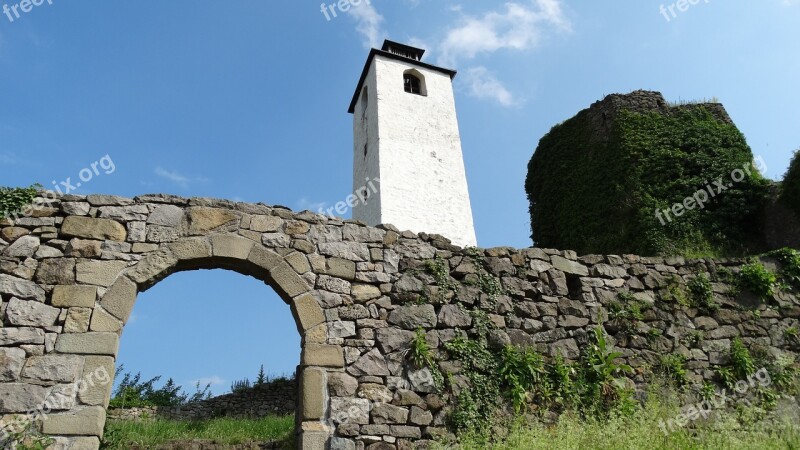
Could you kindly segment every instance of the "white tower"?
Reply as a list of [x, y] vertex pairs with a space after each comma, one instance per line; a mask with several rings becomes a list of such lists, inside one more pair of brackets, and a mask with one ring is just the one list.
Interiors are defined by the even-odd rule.
[[457, 72], [421, 62], [424, 50], [386, 40], [381, 50], [371, 50], [349, 109], [354, 116], [354, 189], [360, 200], [353, 206], [353, 218], [371, 225], [392, 224], [401, 229], [443, 235], [459, 246], [476, 246], [476, 241], [452, 86], [452, 80]]

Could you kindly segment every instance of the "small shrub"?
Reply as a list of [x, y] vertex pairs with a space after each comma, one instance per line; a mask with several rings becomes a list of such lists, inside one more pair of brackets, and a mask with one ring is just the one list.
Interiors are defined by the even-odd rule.
[[664, 355], [660, 357], [658, 367], [662, 373], [674, 381], [680, 386], [685, 386], [688, 384], [687, 371], [685, 366], [686, 360], [684, 356], [677, 354], [672, 354], [668, 355]]
[[740, 337], [735, 337], [731, 343], [730, 354], [731, 362], [734, 376], [740, 379], [745, 379], [755, 373], [757, 369], [754, 360], [749, 351], [744, 344]]
[[253, 386], [251, 381], [247, 378], [240, 380], [235, 380], [231, 385], [231, 393], [238, 393], [245, 392], [251, 390]]
[[766, 269], [763, 264], [756, 260], [749, 263], [742, 267], [739, 278], [740, 285], [763, 299], [767, 299], [775, 294], [775, 287], [777, 280], [775, 274]]
[[714, 312], [719, 309], [719, 305], [714, 301], [713, 290], [710, 280], [706, 274], [701, 274], [689, 280], [687, 286], [691, 295], [692, 304], [702, 310], [708, 312]]

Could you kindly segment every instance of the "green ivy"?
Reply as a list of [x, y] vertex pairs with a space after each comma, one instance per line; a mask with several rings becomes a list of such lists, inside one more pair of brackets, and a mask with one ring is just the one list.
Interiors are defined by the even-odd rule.
[[751, 254], [760, 250], [762, 243], [753, 237], [761, 235], [760, 217], [769, 193], [769, 183], [753, 168], [744, 180], [706, 203], [705, 208], [689, 210], [682, 216], [663, 223], [655, 215], [656, 209], [668, 209], [690, 197], [720, 177], [729, 180], [732, 172], [752, 164], [753, 155], [743, 136], [735, 126], [718, 121], [702, 105], [694, 108], [674, 108], [670, 114], [621, 112], [612, 123], [606, 140], [593, 133], [597, 126], [585, 112], [555, 127], [542, 139], [528, 166], [526, 190], [530, 204], [532, 238], [539, 247], [568, 248], [584, 254], [682, 254], [691, 256]]
[[25, 208], [32, 204], [42, 186], [37, 183], [27, 188], [22, 188], [0, 187], [0, 218], [17, 215], [21, 215]]
[[800, 215], [800, 149], [795, 153], [788, 170], [781, 185], [781, 201], [797, 214]]
[[714, 301], [713, 289], [709, 277], [705, 274], [700, 274], [692, 279], [686, 284], [691, 295], [692, 305], [707, 313], [712, 313], [718, 311], [720, 306]]

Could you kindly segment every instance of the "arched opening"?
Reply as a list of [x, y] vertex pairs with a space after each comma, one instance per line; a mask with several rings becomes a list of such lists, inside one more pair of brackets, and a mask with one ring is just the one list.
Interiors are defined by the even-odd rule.
[[[118, 368], [108, 414], [105, 432], [126, 443], [145, 443], [149, 446], [159, 446], [167, 433], [173, 445], [197, 439], [215, 439], [218, 443], [253, 442], [260, 445], [275, 441], [292, 445], [298, 394], [296, 374], [300, 358], [300, 339], [290, 308], [271, 288], [255, 278], [220, 269], [180, 271], [171, 275], [137, 297], [136, 304], [122, 336], [116, 364]], [[235, 432], [222, 435], [215, 431], [221, 427], [236, 428]]]
[[[299, 447], [311, 449], [325, 445], [334, 430], [328, 425], [329, 401], [327, 381], [329, 371], [341, 370], [344, 366], [344, 355], [341, 345], [328, 344], [328, 329], [323, 311], [318, 300], [319, 294], [313, 288], [316, 276], [306, 254], [280, 247], [274, 250], [252, 240], [233, 234], [224, 233], [203, 237], [187, 237], [165, 245], [143, 257], [141, 261], [123, 270], [104, 294], [93, 315], [103, 318], [92, 328], [108, 332], [120, 332], [123, 326], [129, 322], [138, 294], [151, 288], [174, 273], [199, 269], [226, 269], [251, 276], [269, 285], [284, 303], [288, 304], [301, 342], [300, 364], [297, 373], [298, 399], [294, 423], [294, 434]], [[113, 384], [109, 383], [99, 388], [104, 390], [106, 401], [102, 402], [106, 408]], [[116, 363], [117, 351], [109, 352], [108, 365]]]
[[427, 95], [427, 91], [424, 76], [420, 72], [415, 69], [410, 69], [405, 71], [403, 76], [404, 82], [404, 88], [405, 92], [418, 95], [425, 96]]

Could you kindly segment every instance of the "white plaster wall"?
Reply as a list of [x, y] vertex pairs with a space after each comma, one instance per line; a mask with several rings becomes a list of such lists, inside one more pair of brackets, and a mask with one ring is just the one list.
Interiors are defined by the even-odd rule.
[[[365, 203], [359, 199], [353, 208], [352, 218], [373, 226], [382, 223], [381, 216], [381, 195], [380, 172], [379, 168], [380, 156], [378, 149], [379, 133], [378, 111], [376, 84], [376, 72], [374, 63], [370, 68], [357, 104], [355, 108], [353, 128], [354, 134], [354, 148], [353, 193], [358, 195], [359, 191], [366, 188], [370, 194]], [[363, 106], [365, 101], [363, 92], [365, 87], [368, 92], [368, 100], [365, 115]], [[365, 143], [367, 147], [367, 156], [363, 156]]]
[[[393, 224], [402, 230], [441, 234], [461, 246], [475, 246], [476, 241], [451, 79], [448, 75], [377, 55], [366, 84], [375, 87], [376, 96], [370, 90], [370, 103], [377, 103], [377, 132], [380, 157], [373, 161], [368, 159], [367, 170], [372, 170], [372, 164], [377, 164], [381, 183], [379, 223]], [[427, 96], [405, 93], [403, 83], [403, 72], [413, 67], [425, 77]]]

